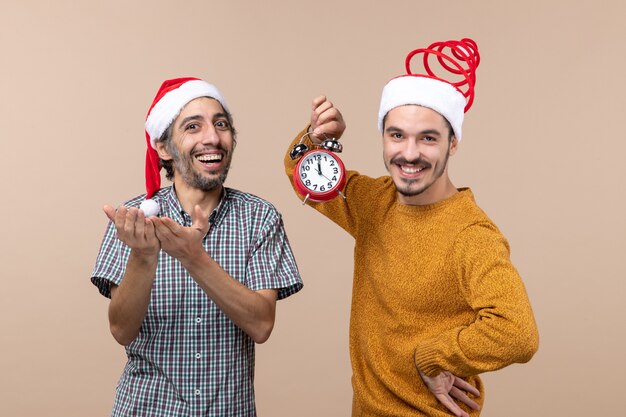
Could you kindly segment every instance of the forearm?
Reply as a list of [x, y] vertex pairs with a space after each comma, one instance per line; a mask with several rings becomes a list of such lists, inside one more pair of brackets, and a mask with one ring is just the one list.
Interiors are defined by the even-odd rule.
[[[478, 270], [468, 287], [466, 301], [475, 312], [475, 318], [471, 323], [451, 329], [421, 343], [417, 348], [415, 354], [416, 364], [429, 376], [435, 375], [442, 370], [447, 370], [459, 376], [468, 376], [499, 369], [514, 363], [525, 363], [532, 357], [538, 348], [538, 333], [531, 307], [520, 277], [509, 262], [500, 261], [493, 264], [482, 262], [483, 267], [476, 266], [479, 261], [473, 261], [474, 268]], [[481, 259], [479, 255], [476, 260]]]
[[133, 341], [138, 335], [150, 302], [151, 290], [155, 275], [158, 258], [158, 253], [150, 256], [139, 256], [134, 250], [129, 257], [124, 277], [120, 285], [111, 289], [111, 300], [108, 313], [111, 333], [119, 344], [127, 345]]
[[420, 344], [415, 351], [415, 362], [417, 367], [429, 376], [434, 376], [443, 371], [449, 371], [458, 376], [465, 377], [499, 369], [514, 363], [523, 363], [529, 361], [538, 348], [538, 335], [532, 315], [514, 319], [488, 314], [480, 317], [471, 325], [450, 330]]
[[187, 260], [180, 260], [184, 267], [203, 290], [231, 320], [257, 343], [263, 343], [268, 339], [274, 326], [275, 312], [276, 290], [269, 290], [253, 291], [233, 278], [225, 271], [204, 251], [200, 256], [191, 257]]

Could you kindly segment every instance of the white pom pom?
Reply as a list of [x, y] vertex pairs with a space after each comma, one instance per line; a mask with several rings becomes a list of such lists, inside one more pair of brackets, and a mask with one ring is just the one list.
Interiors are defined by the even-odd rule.
[[141, 203], [139, 208], [143, 211], [145, 216], [148, 217], [152, 216], [156, 216], [159, 214], [160, 210], [159, 204], [154, 200], [150, 199], [146, 199], [148, 200], [145, 200]]

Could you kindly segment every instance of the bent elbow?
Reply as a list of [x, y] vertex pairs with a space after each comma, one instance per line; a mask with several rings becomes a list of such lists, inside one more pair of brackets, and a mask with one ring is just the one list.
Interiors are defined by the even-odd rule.
[[138, 333], [133, 334], [127, 331], [121, 327], [111, 324], [110, 327], [110, 331], [113, 337], [119, 345], [126, 346], [136, 339]]
[[538, 350], [539, 346], [539, 336], [537, 331], [535, 330], [532, 335], [529, 335], [526, 345], [526, 354], [524, 358], [524, 362], [528, 362], [534, 355]]
[[250, 336], [254, 341], [254, 342], [258, 344], [262, 344], [266, 342], [269, 338], [272, 332], [274, 324], [273, 320], [268, 320], [259, 324], [254, 330]]
[[525, 363], [529, 361], [539, 349], [539, 336], [537, 328], [534, 324], [525, 326], [519, 329], [518, 337], [516, 338], [515, 349], [517, 352], [516, 362], [521, 363]]

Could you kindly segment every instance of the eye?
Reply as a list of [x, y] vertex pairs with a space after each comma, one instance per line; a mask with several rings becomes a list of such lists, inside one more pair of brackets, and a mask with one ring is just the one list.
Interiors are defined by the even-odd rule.
[[427, 142], [436, 142], [436, 138], [435, 138], [431, 136], [425, 136], [421, 139]]
[[218, 119], [214, 124], [215, 127], [219, 130], [228, 130], [230, 129], [230, 125], [227, 120], [223, 119]]
[[197, 130], [199, 128], [199, 124], [195, 123], [190, 123], [184, 127], [186, 131], [193, 130]]

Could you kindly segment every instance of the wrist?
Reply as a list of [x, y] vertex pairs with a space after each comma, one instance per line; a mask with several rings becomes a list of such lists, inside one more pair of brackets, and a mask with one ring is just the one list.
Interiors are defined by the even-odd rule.
[[131, 249], [130, 258], [135, 262], [139, 264], [144, 264], [146, 265], [157, 264], [159, 251], [149, 250], [135, 249]]
[[212, 259], [208, 253], [204, 249], [202, 245], [199, 245], [199, 247], [182, 255], [177, 258], [178, 260], [186, 270], [190, 271], [197, 268], [205, 268], [208, 262], [212, 261]]

